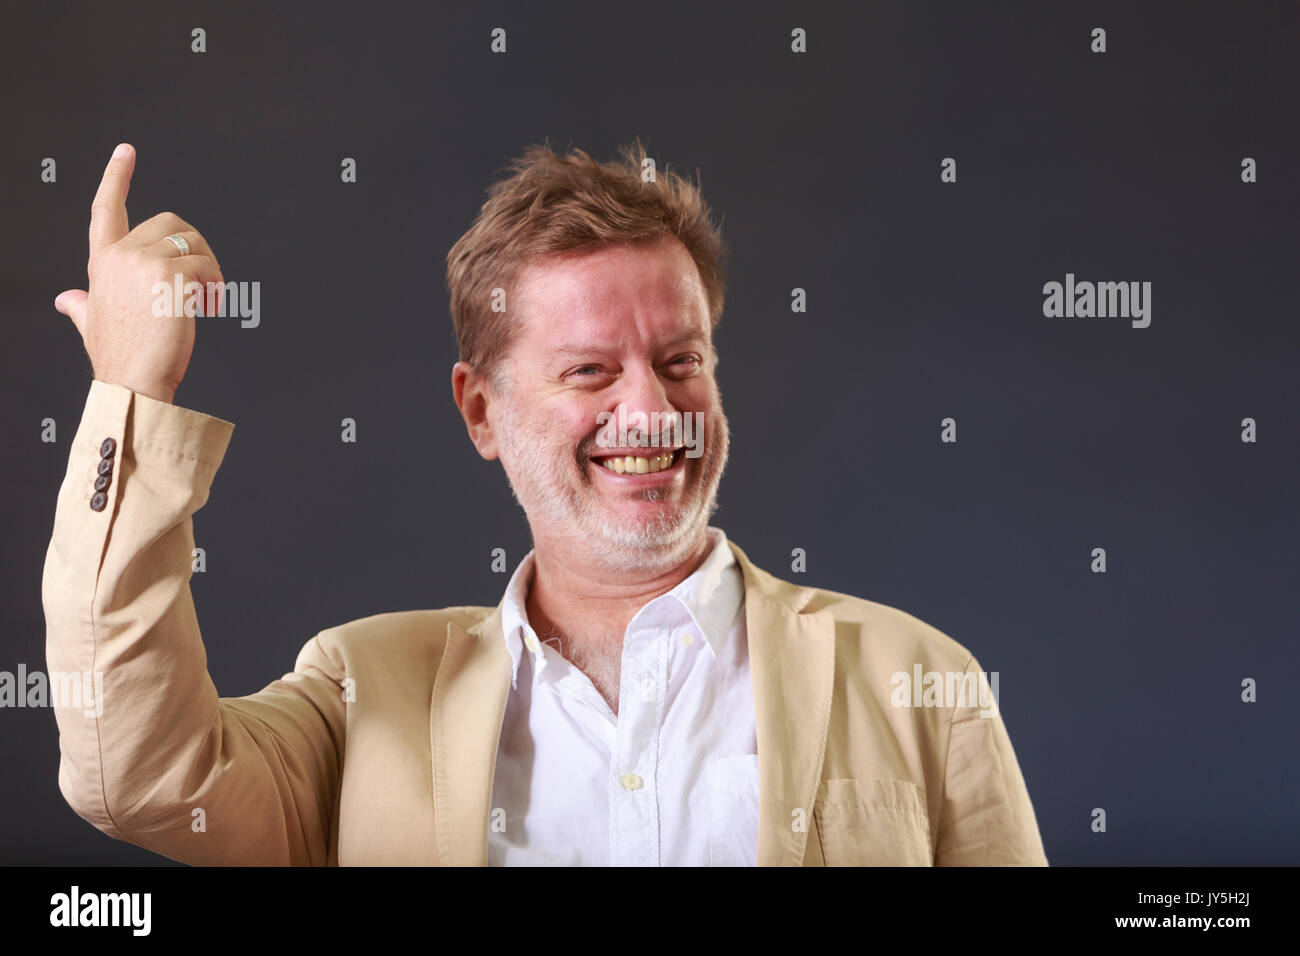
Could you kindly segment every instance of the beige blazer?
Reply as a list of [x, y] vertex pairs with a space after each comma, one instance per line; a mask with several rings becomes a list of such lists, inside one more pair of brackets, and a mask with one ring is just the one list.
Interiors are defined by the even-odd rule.
[[[95, 380], [89, 393], [60, 493], [42, 582], [50, 673], [102, 674], [102, 699], [55, 707], [60, 739], [59, 789], [76, 813], [109, 835], [190, 864], [484, 865], [494, 765], [511, 672], [497, 608], [466, 606], [375, 615], [322, 631], [303, 644], [292, 671], [249, 697], [221, 698], [210, 677], [190, 589], [194, 514], [206, 501], [234, 425]], [[867, 600], [780, 580], [758, 568], [733, 544], [743, 575], [759, 757], [760, 817], [757, 854], [759, 865], [1047, 865], [1035, 816], [1003, 719], [973, 698], [918, 707], [919, 696], [900, 701], [897, 673], [979, 673], [978, 661], [963, 646], [907, 613]]]

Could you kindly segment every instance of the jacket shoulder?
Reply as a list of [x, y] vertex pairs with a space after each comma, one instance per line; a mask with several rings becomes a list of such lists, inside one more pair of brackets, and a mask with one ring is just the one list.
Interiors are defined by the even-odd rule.
[[857, 624], [857, 628], [841, 628], [838, 633], [855, 633], [864, 646], [863, 651], [885, 651], [892, 657], [899, 657], [918, 662], [928, 662], [947, 670], [965, 670], [975, 657], [967, 647], [938, 628], [908, 612], [896, 607], [844, 593], [825, 589], [813, 589], [814, 593], [804, 613], [828, 612], [839, 622]]
[[329, 653], [336, 650], [341, 652], [358, 651], [383, 653], [387, 649], [395, 646], [408, 650], [418, 645], [441, 649], [446, 640], [448, 625], [455, 624], [464, 629], [469, 629], [491, 614], [496, 608], [476, 606], [454, 606], [438, 609], [414, 610], [378, 613], [321, 630], [314, 639]]
[[828, 589], [795, 584], [763, 572], [768, 588], [788, 589], [801, 614], [826, 613], [835, 620], [837, 641], [851, 641], [858, 645], [855, 649], [867, 660], [923, 663], [928, 668], [963, 672], [974, 664], [974, 655], [967, 647], [936, 627], [909, 612], [883, 603]]
[[776, 602], [801, 614], [827, 613], [835, 620], [837, 643], [851, 642], [860, 659], [882, 665], [888, 662], [923, 663], [927, 668], [964, 671], [975, 664], [974, 656], [969, 649], [936, 627], [901, 609], [846, 593], [795, 583], [779, 577], [754, 564], [733, 541], [731, 545], [745, 575], [747, 600], [754, 598]]

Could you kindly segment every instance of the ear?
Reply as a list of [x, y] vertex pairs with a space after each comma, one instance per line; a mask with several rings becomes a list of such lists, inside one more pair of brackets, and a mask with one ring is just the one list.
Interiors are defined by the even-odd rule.
[[454, 400], [465, 422], [469, 436], [481, 456], [487, 460], [495, 460], [498, 456], [497, 440], [487, 414], [488, 406], [493, 396], [488, 379], [466, 362], [458, 361], [452, 368], [452, 384]]

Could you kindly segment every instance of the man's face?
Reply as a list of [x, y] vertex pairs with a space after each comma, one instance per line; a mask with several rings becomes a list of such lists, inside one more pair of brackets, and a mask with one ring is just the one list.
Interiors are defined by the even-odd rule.
[[[488, 415], [499, 441], [499, 453], [517, 499], [525, 509], [535, 540], [558, 541], [612, 569], [665, 569], [685, 559], [698, 542], [715, 507], [717, 489], [727, 458], [729, 435], [714, 374], [716, 365], [706, 294], [693, 261], [681, 242], [671, 238], [650, 243], [617, 243], [595, 251], [543, 261], [524, 269], [509, 308], [521, 319], [518, 334], [500, 370], [506, 388], [489, 404]], [[649, 424], [690, 417], [689, 427], [701, 423], [704, 431], [691, 436], [692, 455], [682, 433], [660, 435], [657, 444], [642, 448], [628, 441], [605, 445], [617, 425], [621, 403], [625, 420], [636, 426], [641, 411]], [[605, 427], [602, 412], [616, 417]]]

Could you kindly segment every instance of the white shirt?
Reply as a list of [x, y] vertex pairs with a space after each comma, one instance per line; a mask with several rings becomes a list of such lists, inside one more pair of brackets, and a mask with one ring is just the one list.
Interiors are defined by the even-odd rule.
[[552, 646], [540, 643], [526, 616], [526, 599], [533, 572], [532, 551], [521, 561], [505, 591], [501, 623], [514, 668], [495, 769], [488, 846], [489, 865], [756, 865], [758, 808], [758, 756], [744, 609], [744, 580], [722, 530], [707, 529], [713, 548], [701, 566], [678, 586], [643, 606], [628, 624], [622, 646], [619, 711], [616, 716], [588, 678]]

